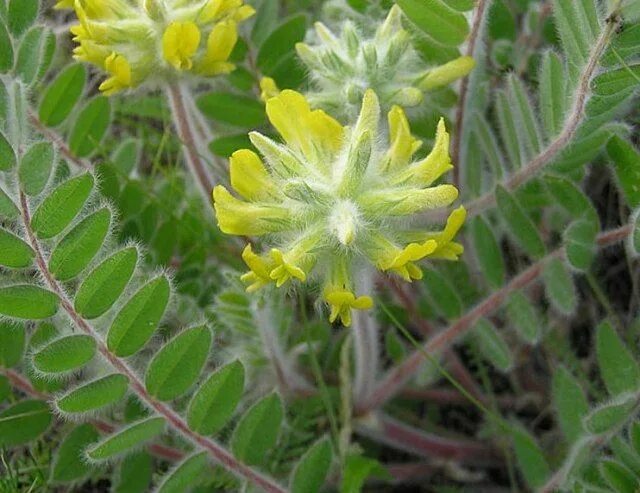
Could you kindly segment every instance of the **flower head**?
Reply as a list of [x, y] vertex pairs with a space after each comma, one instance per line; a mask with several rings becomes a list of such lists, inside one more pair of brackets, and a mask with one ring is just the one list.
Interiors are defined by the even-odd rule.
[[366, 89], [373, 89], [379, 97], [382, 108], [387, 112], [393, 104], [405, 107], [415, 106], [423, 100], [423, 92], [438, 88], [468, 74], [474, 66], [474, 60], [466, 55], [441, 66], [424, 71], [422, 61], [412, 45], [409, 33], [401, 27], [402, 12], [398, 6], [394, 6], [372, 37], [364, 36], [351, 21], [343, 23], [340, 35], [335, 35], [323, 23], [316, 23], [315, 28], [317, 42], [312, 46], [300, 42], [296, 47], [299, 57], [308, 69], [315, 91], [310, 94], [310, 100], [314, 106], [321, 107], [330, 111], [337, 116], [348, 118], [356, 114]]
[[80, 23], [72, 27], [71, 31], [77, 44], [74, 53], [76, 59], [96, 65], [110, 75], [99, 88], [107, 95], [129, 88], [135, 87], [152, 79], [170, 78], [177, 73], [187, 73], [202, 76], [210, 76], [230, 72], [235, 67], [228, 60], [238, 38], [236, 25], [254, 13], [254, 9], [238, 0], [60, 0], [55, 8], [73, 8]]
[[448, 150], [448, 134], [440, 121], [435, 147], [422, 159], [413, 158], [421, 144], [412, 135], [403, 109], [394, 106], [388, 114], [388, 133], [380, 129], [380, 107], [378, 98], [372, 90], [365, 92], [359, 117], [354, 127], [344, 127], [322, 110], [313, 110], [303, 95], [286, 89], [266, 102], [268, 118], [283, 138], [281, 143], [256, 132], [249, 135], [262, 157], [248, 149], [234, 153], [230, 162], [231, 183], [240, 198], [233, 195], [222, 185], [213, 190], [214, 204], [219, 226], [226, 234], [264, 237], [268, 248], [264, 254], [255, 253], [249, 244], [242, 254], [249, 271], [242, 278], [250, 292], [271, 284], [281, 287], [296, 282], [320, 281], [324, 300], [330, 308], [331, 322], [339, 318], [346, 326], [351, 323], [351, 311], [372, 308], [371, 293], [356, 292], [356, 280], [369, 268], [399, 275], [408, 281], [421, 278], [422, 272], [417, 263], [426, 258], [457, 259], [463, 248], [452, 240], [464, 222], [464, 208], [452, 212], [444, 231], [429, 231], [413, 228], [417, 213], [430, 209], [449, 206], [457, 197], [459, 191], [452, 185], [435, 183], [451, 166]]

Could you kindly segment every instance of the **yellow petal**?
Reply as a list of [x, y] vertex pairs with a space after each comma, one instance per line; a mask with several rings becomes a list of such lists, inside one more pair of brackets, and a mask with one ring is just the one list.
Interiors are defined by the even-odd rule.
[[316, 161], [320, 158], [330, 156], [338, 152], [342, 144], [344, 130], [341, 124], [321, 110], [311, 110], [309, 104], [302, 94], [291, 90], [283, 90], [279, 95], [268, 100], [266, 104], [266, 110], [270, 121], [290, 147], [300, 152], [309, 159]]
[[261, 93], [260, 98], [266, 103], [267, 100], [271, 98], [279, 95], [280, 91], [274, 79], [269, 77], [262, 77], [260, 81], [260, 85]]
[[231, 20], [216, 24], [212, 30], [208, 38], [205, 59], [207, 63], [212, 63], [226, 61], [229, 57], [238, 40], [237, 25], [235, 21]]
[[351, 324], [351, 309], [365, 310], [373, 308], [373, 301], [371, 297], [367, 296], [356, 297], [352, 292], [346, 289], [338, 288], [329, 288], [325, 288], [324, 297], [326, 302], [330, 305], [331, 311], [329, 319], [332, 324], [339, 317], [342, 323], [348, 328]]
[[111, 95], [117, 92], [132, 86], [132, 75], [130, 65], [124, 56], [114, 53], [105, 59], [105, 70], [113, 76], [101, 83], [99, 89], [106, 95]]
[[219, 227], [224, 233], [238, 235], [261, 235], [289, 228], [291, 221], [291, 214], [289, 210], [276, 206], [246, 202], [233, 197], [224, 186], [218, 185], [213, 191], [214, 206]]
[[201, 38], [201, 34], [197, 25], [193, 22], [188, 21], [186, 22], [172, 22], [165, 30], [162, 41], [164, 58], [178, 70], [190, 70], [193, 65], [192, 57], [196, 52], [199, 46]]
[[236, 191], [243, 197], [250, 200], [272, 197], [277, 197], [279, 193], [276, 185], [267, 171], [258, 155], [255, 152], [245, 149], [234, 152], [230, 159], [230, 174], [231, 184]]
[[363, 193], [358, 201], [361, 208], [368, 214], [384, 216], [409, 215], [425, 209], [433, 209], [448, 206], [458, 198], [458, 189], [452, 185], [446, 184], [422, 189], [416, 188], [392, 188], [372, 191]]
[[388, 115], [391, 148], [389, 150], [387, 169], [396, 169], [401, 166], [406, 166], [415, 152], [420, 148], [422, 142], [412, 136], [408, 120], [403, 109], [398, 106], [393, 106]]

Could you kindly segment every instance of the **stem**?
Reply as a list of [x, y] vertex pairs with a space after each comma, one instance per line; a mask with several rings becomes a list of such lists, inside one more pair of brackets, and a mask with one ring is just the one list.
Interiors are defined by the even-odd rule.
[[123, 360], [110, 352], [98, 331], [76, 312], [71, 301], [61, 286], [48, 269], [41, 245], [36, 238], [31, 226], [31, 219], [29, 207], [26, 196], [21, 191], [20, 196], [22, 218], [27, 239], [35, 253], [36, 265], [48, 287], [58, 296], [62, 307], [79, 330], [93, 338], [96, 342], [99, 352], [114, 369], [128, 378], [130, 383], [130, 387], [140, 400], [166, 420], [170, 427], [185, 438], [208, 452], [210, 456], [228, 470], [262, 488], [269, 493], [287, 493], [285, 489], [274, 481], [235, 459], [232, 454], [214, 440], [192, 431], [182, 417], [167, 404], [156, 399], [148, 393], [142, 381], [135, 371]]
[[214, 181], [203, 157], [205, 152], [198, 136], [198, 127], [190, 116], [188, 98], [185, 88], [177, 82], [166, 86], [166, 92], [174, 123], [177, 130], [178, 136], [185, 148], [184, 156], [189, 170], [193, 176], [200, 191], [207, 204], [211, 202], [211, 193], [214, 185]]
[[[382, 381], [374, 390], [370, 397], [359, 409], [359, 413], [365, 413], [379, 407], [398, 393], [404, 385], [419, 369], [425, 352], [429, 354], [448, 348], [462, 335], [471, 329], [477, 320], [499, 309], [510, 294], [531, 284], [541, 275], [545, 265], [553, 258], [564, 257], [565, 253], [564, 247], [560, 247], [522, 272], [501, 289], [493, 293], [444, 330], [426, 341], [419, 351], [415, 351], [397, 366], [388, 371]], [[624, 240], [630, 233], [632, 229], [631, 225], [627, 225], [601, 234], [597, 237], [597, 244], [602, 247]]]
[[[456, 130], [452, 137], [451, 150], [452, 162], [457, 164], [453, 170], [453, 177], [454, 185], [459, 186], [462, 168], [460, 159], [462, 142], [466, 140], [466, 125], [469, 89], [471, 75], [469, 75], [461, 81], [459, 99], [456, 112], [455, 125]], [[465, 51], [465, 55], [477, 58], [477, 43], [486, 12], [487, 12], [492, 0], [478, 0], [476, 8], [473, 17], [471, 29], [468, 39], [467, 47]]]
[[[33, 397], [43, 400], [50, 401], [55, 400], [52, 396], [35, 389], [31, 383], [21, 374], [11, 369], [6, 369], [1, 371], [8, 379], [13, 387], [20, 390], [27, 395]], [[147, 447], [152, 454], [160, 458], [172, 461], [180, 461], [185, 455], [184, 451], [160, 444], [151, 444]], [[109, 434], [116, 430], [116, 425], [102, 420], [95, 419], [91, 419], [87, 421], [92, 424], [98, 431], [104, 434]]]
[[[367, 399], [374, 387], [379, 367], [380, 351], [378, 338], [379, 332], [377, 322], [371, 310], [357, 310], [354, 315], [352, 331], [353, 337], [355, 366], [354, 371], [353, 396], [356, 407]], [[373, 272], [368, 272], [357, 292], [369, 292], [373, 286]]]
[[355, 429], [359, 434], [399, 450], [417, 455], [425, 458], [472, 462], [476, 463], [481, 462], [486, 463], [496, 459], [495, 451], [483, 443], [465, 439], [446, 438], [411, 427], [383, 413], [377, 413], [365, 421], [361, 421]]

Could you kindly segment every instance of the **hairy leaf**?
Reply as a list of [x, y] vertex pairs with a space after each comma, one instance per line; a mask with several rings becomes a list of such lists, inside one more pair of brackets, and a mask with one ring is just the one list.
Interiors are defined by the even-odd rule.
[[410, 20], [414, 23], [425, 33], [438, 42], [448, 46], [457, 46], [463, 42], [468, 34], [469, 28], [466, 19], [463, 14], [449, 7], [446, 3], [441, 0], [398, 0], [398, 4]]
[[537, 488], [544, 485], [550, 474], [549, 466], [537, 442], [525, 429], [519, 427], [512, 429], [512, 435], [516, 459], [519, 467], [528, 485], [533, 488]]
[[89, 445], [99, 440], [99, 434], [93, 426], [85, 423], [78, 426], [66, 435], [56, 452], [51, 472], [51, 480], [58, 482], [68, 482], [75, 481], [84, 477], [91, 472], [92, 468], [86, 461], [84, 457], [84, 449]]
[[229, 421], [243, 394], [244, 386], [244, 366], [237, 360], [220, 368], [209, 377], [200, 387], [192, 398], [187, 411], [187, 421], [190, 428], [203, 435], [210, 435], [220, 430]]
[[30, 196], [34, 196], [40, 194], [44, 189], [49, 179], [53, 167], [54, 157], [54, 149], [51, 143], [47, 142], [39, 142], [30, 146], [25, 153], [20, 163], [19, 176], [22, 189], [24, 193]]
[[601, 374], [609, 393], [613, 396], [626, 392], [638, 392], [640, 389], [640, 366], [609, 322], [605, 321], [599, 325], [597, 329], [596, 350]]
[[7, 15], [8, 25], [13, 35], [19, 37], [34, 23], [38, 15], [39, 9], [39, 4], [38, 0], [8, 0], [7, 11]]
[[33, 357], [33, 363], [35, 368], [44, 373], [58, 373], [72, 371], [81, 368], [94, 358], [96, 350], [96, 345], [95, 341], [91, 336], [78, 334], [63, 337], [48, 344], [37, 352]]
[[231, 448], [236, 458], [249, 465], [258, 465], [263, 464], [266, 458], [266, 454], [275, 444], [279, 435], [283, 417], [283, 407], [279, 396], [274, 393], [257, 402], [243, 415], [233, 433], [231, 440]]
[[564, 234], [564, 240], [567, 258], [571, 266], [575, 269], [581, 271], [587, 271], [591, 265], [597, 252], [597, 247], [596, 243], [597, 231], [593, 221], [587, 220], [580, 220], [572, 223], [567, 229]]
[[479, 350], [482, 355], [497, 368], [505, 372], [509, 370], [513, 364], [513, 358], [509, 347], [502, 337], [497, 331], [494, 325], [486, 319], [482, 318], [477, 322], [473, 330], [473, 334]]
[[47, 88], [39, 108], [39, 118], [45, 125], [52, 126], [56, 126], [63, 122], [70, 114], [80, 97], [83, 91], [86, 82], [87, 74], [84, 65], [79, 64], [72, 64], [65, 68]]
[[163, 315], [169, 300], [170, 286], [166, 276], [160, 276], [146, 284], [136, 292], [118, 314], [114, 320], [108, 333], [107, 340], [108, 349], [118, 356], [129, 356], [135, 353], [145, 345], [155, 330]]
[[53, 238], [62, 232], [80, 212], [87, 200], [93, 188], [94, 178], [88, 173], [73, 178], [57, 186], [43, 201], [33, 215], [31, 225], [37, 236], [43, 239]]
[[194, 384], [201, 372], [209, 352], [212, 338], [210, 330], [205, 326], [183, 331], [165, 345], [154, 357], [149, 364], [145, 377], [145, 384], [149, 393], [160, 400], [167, 401], [185, 394]]
[[8, 72], [13, 66], [14, 62], [14, 52], [12, 42], [7, 28], [4, 23], [0, 22], [0, 73]]
[[512, 196], [503, 187], [499, 186], [496, 189], [496, 198], [499, 211], [513, 237], [523, 249], [526, 252], [534, 258], [540, 258], [545, 254], [546, 248], [535, 226], [516, 199]]
[[292, 474], [291, 483], [291, 493], [318, 493], [323, 485], [330, 468], [332, 459], [332, 450], [330, 441], [325, 437], [316, 442], [301, 458]]
[[0, 229], [0, 265], [11, 268], [24, 268], [29, 266], [32, 264], [35, 253], [23, 240], [11, 233], [1, 228]]
[[203, 472], [208, 467], [208, 456], [207, 452], [200, 452], [191, 455], [178, 464], [174, 469], [167, 474], [157, 489], [157, 493], [181, 493], [185, 491], [189, 491], [194, 484], [198, 482]]
[[87, 103], [83, 108], [73, 126], [69, 140], [70, 149], [77, 157], [86, 157], [94, 153], [99, 146], [109, 126], [111, 115], [111, 111], [109, 99], [102, 96], [98, 96]]
[[506, 311], [509, 322], [523, 339], [528, 342], [534, 344], [539, 340], [542, 327], [542, 322], [536, 309], [525, 295], [520, 291], [515, 291], [508, 299], [506, 305]]
[[54, 33], [49, 29], [42, 26], [34, 26], [27, 31], [22, 40], [19, 46], [16, 64], [15, 71], [26, 84], [33, 84], [42, 78], [50, 66], [55, 51], [56, 41]]
[[126, 460], [120, 462], [116, 477], [114, 480], [113, 493], [145, 493], [149, 491], [153, 472], [153, 461], [151, 455], [144, 451], [128, 454]]
[[51, 255], [49, 263], [50, 272], [58, 279], [64, 281], [72, 279], [78, 275], [85, 269], [101, 248], [107, 235], [111, 221], [111, 211], [107, 208], [103, 208], [85, 218], [72, 229], [56, 246]]
[[53, 419], [52, 415], [46, 402], [39, 400], [23, 400], [0, 412], [0, 447], [11, 447], [24, 444], [36, 439], [48, 429]]
[[470, 223], [470, 231], [475, 255], [478, 259], [479, 264], [490, 285], [495, 288], [501, 287], [504, 281], [505, 273], [505, 266], [501, 250], [492, 229], [486, 221], [480, 216], [476, 216]]
[[575, 311], [577, 304], [577, 297], [572, 277], [562, 260], [555, 258], [548, 261], [544, 267], [543, 276], [544, 283], [548, 299], [555, 308], [562, 313], [569, 315]]
[[69, 413], [80, 413], [95, 410], [115, 403], [121, 400], [125, 395], [128, 389], [129, 382], [127, 377], [120, 374], [111, 374], [83, 385], [69, 392], [65, 395], [57, 400], [57, 406], [61, 411]]
[[30, 319], [35, 320], [48, 318], [54, 315], [58, 311], [59, 298], [53, 293], [37, 286], [29, 285], [15, 285], [6, 287], [0, 288], [0, 315], [22, 319]]
[[543, 57], [540, 72], [540, 102], [543, 124], [548, 137], [553, 137], [559, 134], [563, 125], [568, 104], [568, 100], [566, 92], [566, 76], [562, 60], [555, 52], [547, 52]]
[[0, 131], [0, 171], [5, 171], [10, 169], [14, 167], [17, 163], [17, 159], [13, 148], [1, 130]]
[[640, 206], [640, 154], [631, 143], [617, 136], [613, 136], [609, 141], [607, 145], [607, 151], [609, 156], [613, 162], [615, 169], [618, 182], [630, 207], [634, 208]]
[[266, 122], [266, 115], [264, 105], [255, 99], [230, 93], [213, 92], [200, 96], [197, 101], [197, 105], [200, 110], [211, 119], [234, 125], [251, 128], [259, 127]]
[[87, 277], [79, 288], [74, 302], [76, 311], [86, 319], [91, 319], [99, 317], [112, 307], [122, 294], [129, 282], [135, 269], [138, 255], [136, 247], [128, 247], [112, 255], [99, 264]]
[[25, 346], [25, 327], [21, 324], [12, 324], [8, 322], [0, 322], [0, 367], [9, 368], [17, 365], [21, 361]]
[[165, 426], [164, 419], [159, 417], [151, 417], [137, 422], [109, 436], [91, 448], [87, 450], [87, 455], [90, 459], [98, 461], [105, 460], [129, 450], [155, 438], [163, 433]]
[[582, 425], [582, 420], [589, 410], [589, 406], [585, 396], [584, 392], [579, 383], [567, 369], [563, 367], [559, 367], [554, 373], [552, 386], [553, 400], [558, 417], [560, 426], [568, 441], [575, 442], [584, 432]]
[[586, 430], [594, 434], [600, 434], [609, 432], [615, 429], [624, 423], [628, 418], [632, 410], [636, 404], [636, 400], [635, 396], [628, 394], [623, 394], [615, 399], [599, 406], [592, 411], [584, 418], [583, 422]]
[[0, 218], [7, 219], [11, 220], [16, 218], [19, 214], [19, 210], [11, 198], [0, 188]]

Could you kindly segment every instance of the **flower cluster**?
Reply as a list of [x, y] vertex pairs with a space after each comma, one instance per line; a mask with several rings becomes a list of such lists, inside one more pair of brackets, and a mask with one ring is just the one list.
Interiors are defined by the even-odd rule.
[[77, 44], [74, 53], [76, 59], [94, 64], [109, 74], [109, 78], [101, 84], [100, 90], [109, 95], [124, 89], [135, 87], [153, 78], [169, 78], [176, 72], [191, 72], [205, 77], [230, 72], [234, 67], [228, 60], [238, 38], [237, 24], [254, 14], [254, 9], [238, 0], [61, 0], [57, 3], [56, 8], [73, 8], [79, 21], [71, 30]]
[[[432, 232], [413, 227], [416, 214], [424, 210], [448, 206], [458, 197], [458, 191], [453, 185], [434, 183], [452, 167], [448, 151], [449, 139], [442, 120], [439, 124], [434, 148], [424, 159], [413, 159], [422, 143], [413, 137], [404, 110], [394, 105], [388, 113], [388, 129], [380, 129], [381, 112], [379, 99], [373, 90], [365, 91], [359, 117], [353, 127], [345, 127], [322, 110], [312, 110], [306, 98], [295, 91], [285, 90], [266, 101], [267, 116], [284, 140], [281, 144], [255, 131], [249, 135], [262, 157], [250, 150], [235, 151], [230, 160], [230, 182], [239, 199], [221, 185], [212, 191], [219, 228], [227, 234], [262, 237], [272, 246], [265, 254], [256, 253], [250, 244], [244, 249], [243, 258], [250, 270], [242, 278], [251, 292], [270, 284], [280, 287], [292, 281], [306, 282], [315, 277], [321, 282], [323, 299], [330, 306], [330, 321], [340, 319], [344, 325], [350, 325], [352, 309], [369, 309], [373, 303], [369, 293], [356, 293], [356, 279], [373, 266], [378, 270], [396, 274], [408, 281], [423, 277], [417, 262], [425, 258], [457, 259], [464, 249], [452, 240], [465, 220], [465, 209], [459, 208], [450, 215], [444, 230]], [[381, 143], [387, 134], [388, 146]]]
[[443, 65], [425, 70], [424, 63], [412, 45], [409, 33], [403, 29], [401, 22], [402, 12], [396, 4], [372, 37], [363, 36], [351, 21], [343, 23], [341, 34], [337, 37], [322, 23], [314, 24], [318, 43], [312, 46], [301, 42], [296, 46], [299, 57], [306, 66], [314, 89], [309, 95], [312, 106], [325, 109], [337, 116], [348, 118], [356, 116], [365, 91], [372, 88], [380, 99], [381, 107], [386, 111], [393, 105], [408, 107], [417, 105], [423, 100], [423, 92], [438, 88], [467, 75], [475, 65], [472, 57], [464, 56]]

